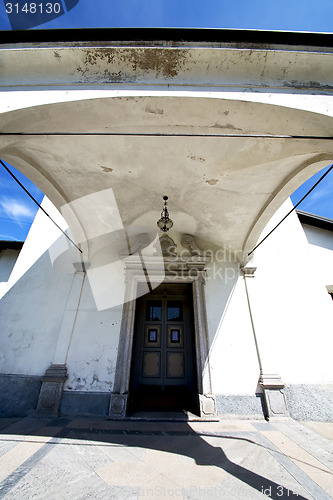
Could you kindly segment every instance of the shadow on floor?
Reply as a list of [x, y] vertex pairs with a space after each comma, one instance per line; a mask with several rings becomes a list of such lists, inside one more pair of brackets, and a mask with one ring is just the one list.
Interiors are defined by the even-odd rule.
[[[265, 449], [262, 445], [250, 439], [236, 436], [220, 436], [216, 433], [202, 432], [196, 432], [186, 422], [176, 423], [173, 431], [172, 424], [159, 423], [159, 429], [156, 431], [156, 423], [142, 422], [109, 422], [109, 428], [104, 420], [99, 421], [101, 429], [88, 420], [80, 420], [80, 425], [74, 427], [75, 421], [63, 418], [55, 420], [22, 419], [10, 426], [2, 428], [0, 434], [6, 434], [6, 441], [10, 440], [8, 434], [13, 436], [13, 440], [21, 442], [14, 438], [15, 434], [19, 436], [30, 435], [30, 439], [24, 441], [34, 442], [33, 436], [42, 436], [41, 427], [60, 427], [59, 433], [44, 445], [46, 454], [48, 445], [69, 445], [60, 440], [65, 439], [83, 440], [82, 445], [88, 445], [93, 446], [92, 441], [100, 446], [107, 445], [122, 445], [128, 447], [132, 446], [178, 454], [194, 459], [195, 463], [200, 466], [214, 466], [220, 468], [257, 491], [274, 500], [289, 499], [293, 496], [297, 496], [298, 500], [309, 500], [309, 498], [294, 494], [286, 487], [229, 460], [222, 447], [210, 445], [203, 437], [210, 437], [228, 439], [250, 443]], [[184, 438], [185, 436], [193, 438], [190, 440]], [[148, 430], [151, 424], [153, 430]], [[27, 425], [23, 425], [25, 420]]]

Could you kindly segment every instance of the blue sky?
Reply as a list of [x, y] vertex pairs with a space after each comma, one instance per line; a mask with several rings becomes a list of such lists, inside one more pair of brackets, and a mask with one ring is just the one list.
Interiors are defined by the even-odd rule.
[[[268, 0], [127, 0], [38, 0], [37, 6], [45, 7], [51, 3], [53, 11], [48, 14], [29, 14], [23, 10], [27, 0], [16, 0], [12, 3], [7, 0], [0, 0], [0, 30], [23, 29], [27, 28], [38, 29], [88, 28], [97, 27], [187, 27], [280, 30], [332, 32], [333, 0], [281, 0], [277, 2]], [[37, 210], [36, 206], [0, 165], [0, 239], [24, 240]], [[299, 208], [303, 210], [333, 219], [333, 170]], [[40, 203], [43, 194], [27, 179], [16, 170], [17, 177]], [[294, 205], [320, 176], [320, 172], [297, 190], [292, 197]], [[8, 15], [5, 10], [9, 3], [20, 12]]]
[[[37, 205], [33, 202], [23, 190], [0, 164], [0, 240], [11, 240], [24, 241], [30, 228], [32, 222], [38, 209]], [[35, 198], [40, 203], [44, 195], [33, 183], [17, 170], [4, 161], [18, 179]]]
[[[333, 219], [333, 168], [323, 180], [297, 208], [297, 209], [332, 219]], [[296, 190], [291, 197], [294, 206], [319, 179], [328, 169], [330, 167], [328, 166], [313, 176]]]
[[[301, 31], [321, 31], [332, 32], [333, 4], [332, 0], [207, 0], [203, 1], [193, 0], [78, 0], [38, 0], [37, 6], [41, 5], [52, 4], [56, 11], [60, 11], [53, 20], [54, 12], [48, 13], [44, 12], [41, 20], [39, 12], [32, 14], [23, 11], [11, 13], [11, 20], [16, 29], [24, 27], [24, 23], [30, 22], [33, 18], [38, 22], [42, 20], [47, 22], [34, 26], [43, 29], [107, 27], [190, 27], [213, 28], [236, 28]], [[0, 29], [7, 30], [11, 29], [10, 23], [5, 6], [10, 0], [0, 0]], [[12, 5], [18, 4], [20, 8], [27, 4], [26, 0], [13, 0]]]

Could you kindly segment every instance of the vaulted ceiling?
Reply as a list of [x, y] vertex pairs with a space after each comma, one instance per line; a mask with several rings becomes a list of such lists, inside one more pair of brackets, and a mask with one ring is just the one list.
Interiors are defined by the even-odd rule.
[[[280, 98], [280, 105], [265, 104], [244, 99], [233, 99], [207, 90], [194, 94], [183, 85], [184, 95], [165, 89], [159, 94], [146, 88], [142, 95], [107, 95], [100, 91], [97, 98], [89, 98], [89, 86], [83, 99], [30, 106], [29, 91], [25, 89], [27, 104], [19, 109], [2, 113], [0, 120], [0, 156], [18, 168], [40, 187], [67, 219], [78, 242], [91, 239], [93, 235], [135, 226], [155, 229], [162, 207], [162, 195], [169, 195], [169, 208], [174, 224], [173, 232], [192, 234], [201, 241], [218, 246], [228, 245], [232, 250], [251, 250], [269, 219], [288, 196], [311, 175], [333, 161], [333, 117], [293, 108], [287, 99]], [[87, 75], [96, 66], [86, 61]], [[139, 72], [142, 79], [142, 65], [136, 69], [132, 64], [132, 72]], [[188, 66], [194, 79], [196, 69]], [[202, 63], [198, 80], [202, 83]], [[126, 82], [117, 82], [123, 89]], [[152, 71], [152, 61], [146, 72]], [[164, 79], [177, 78], [169, 74]]]

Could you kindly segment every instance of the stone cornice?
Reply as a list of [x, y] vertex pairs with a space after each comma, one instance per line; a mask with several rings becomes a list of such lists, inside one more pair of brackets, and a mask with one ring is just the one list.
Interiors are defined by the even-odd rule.
[[214, 88], [256, 89], [257, 88], [313, 91], [326, 93], [333, 90], [331, 75], [333, 71], [332, 51], [329, 47], [319, 48], [299, 46], [273, 46], [238, 43], [177, 42], [172, 43], [150, 42], [102, 42], [77, 42], [37, 44], [9, 44], [0, 46], [0, 60], [3, 68], [2, 87], [25, 87], [72, 86], [97, 85], [144, 87], [189, 86], [205, 89]]

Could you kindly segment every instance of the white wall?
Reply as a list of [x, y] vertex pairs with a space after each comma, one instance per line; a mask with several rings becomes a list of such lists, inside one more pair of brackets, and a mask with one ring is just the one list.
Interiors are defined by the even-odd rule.
[[[61, 232], [53, 224], [46, 215], [39, 210], [14, 267], [6, 287], [4, 295], [0, 303], [1, 330], [0, 339], [0, 373], [8, 373], [32, 375], [42, 375], [51, 364], [65, 307], [73, 276], [60, 273], [52, 266], [48, 250], [61, 236]], [[42, 205], [45, 210], [51, 214], [64, 229], [68, 226], [48, 200], [44, 198]]]
[[[109, 309], [99, 312], [87, 278], [81, 294], [81, 286], [74, 286], [75, 270], [73, 264], [76, 254], [59, 230], [42, 211], [39, 210], [8, 282], [5, 294], [0, 303], [1, 330], [0, 337], [0, 373], [35, 375], [43, 375], [52, 362], [63, 363], [67, 361], [69, 374], [66, 389], [98, 391], [110, 391], [112, 387], [116, 360], [122, 306]], [[48, 199], [44, 198], [42, 206], [65, 231], [68, 225]], [[59, 347], [58, 340], [67, 344]]]
[[111, 392], [113, 387], [114, 378], [117, 356], [120, 326], [122, 314], [122, 305], [101, 311], [97, 311], [89, 280], [85, 279], [82, 295], [71, 342], [67, 359], [68, 375], [68, 379], [65, 385], [65, 390], [71, 390], [101, 392]]
[[[325, 250], [309, 244], [296, 213], [292, 213], [255, 252], [254, 263], [257, 267], [256, 276], [253, 281], [252, 308], [265, 373], [279, 373], [285, 382], [290, 384], [323, 383], [333, 382], [333, 366], [331, 356], [333, 349], [332, 323], [333, 303], [326, 290], [327, 281], [332, 274], [333, 254], [327, 252], [324, 267], [321, 258]], [[289, 198], [275, 215], [266, 228], [261, 237], [265, 235], [293, 207]]]
[[[210, 355], [213, 393], [229, 395], [254, 395], [257, 390], [259, 375], [259, 367], [251, 325], [243, 277], [237, 277], [229, 283], [225, 283], [221, 280], [207, 281], [207, 307], [210, 343]], [[219, 319], [219, 323], [216, 321], [212, 330], [212, 319]], [[225, 305], [224, 309], [218, 307], [219, 301]], [[225, 297], [226, 290], [231, 293]], [[214, 329], [215, 333], [213, 338]]]
[[53, 356], [69, 289], [73, 277], [69, 275], [62, 276], [52, 268], [47, 251], [42, 256], [3, 297], [0, 303], [1, 331], [0, 336], [0, 373], [35, 375], [42, 375], [49, 366], [52, 361]]
[[[248, 278], [250, 301], [264, 374], [277, 373], [287, 384], [316, 384], [333, 382], [333, 366], [332, 362], [333, 342], [332, 328], [333, 302], [325, 287], [333, 283], [333, 233], [309, 226], [302, 227], [296, 213], [292, 213], [279, 227], [255, 252], [254, 260], [247, 265], [258, 267], [254, 278]], [[232, 263], [223, 263], [222, 279], [213, 269], [219, 264], [213, 263], [209, 268], [206, 292], [208, 322], [211, 350], [210, 354], [213, 392], [223, 394], [252, 394], [256, 392], [259, 375], [259, 367], [250, 320], [243, 278], [225, 279], [232, 276]], [[292, 207], [289, 198], [275, 215], [263, 232], [259, 241], [275, 226]]]
[[[264, 373], [277, 373], [289, 384], [333, 382], [331, 356], [333, 345], [331, 331], [333, 304], [325, 286], [333, 283], [333, 253], [330, 249], [332, 238], [329, 232], [306, 227], [306, 235], [294, 212], [256, 251], [253, 265], [257, 266], [256, 277], [249, 282], [250, 300]], [[0, 312], [2, 325], [0, 337], [0, 373], [14, 373], [42, 375], [53, 360], [65, 315], [68, 311], [68, 299], [75, 275], [62, 272], [69, 266], [52, 266], [54, 252], [44, 252], [51, 243], [51, 249], [59, 245], [59, 233], [45, 216], [39, 212], [14, 269], [11, 287], [0, 302]], [[217, 254], [207, 270], [206, 297], [212, 383], [214, 393], [252, 395], [256, 392], [259, 375], [259, 367], [246, 297], [243, 277], [239, 276], [238, 265], [229, 258]], [[68, 326], [68, 346], [63, 349], [69, 375], [65, 388], [70, 390], [110, 392], [113, 386], [122, 311], [122, 305], [98, 311], [89, 279], [86, 277], [81, 293], [80, 286], [76, 298], [71, 297], [72, 324]], [[268, 232], [292, 206], [289, 199], [280, 209], [264, 231]], [[121, 273], [112, 283], [113, 292], [122, 291], [123, 277]], [[53, 207], [45, 201], [49, 212]]]

